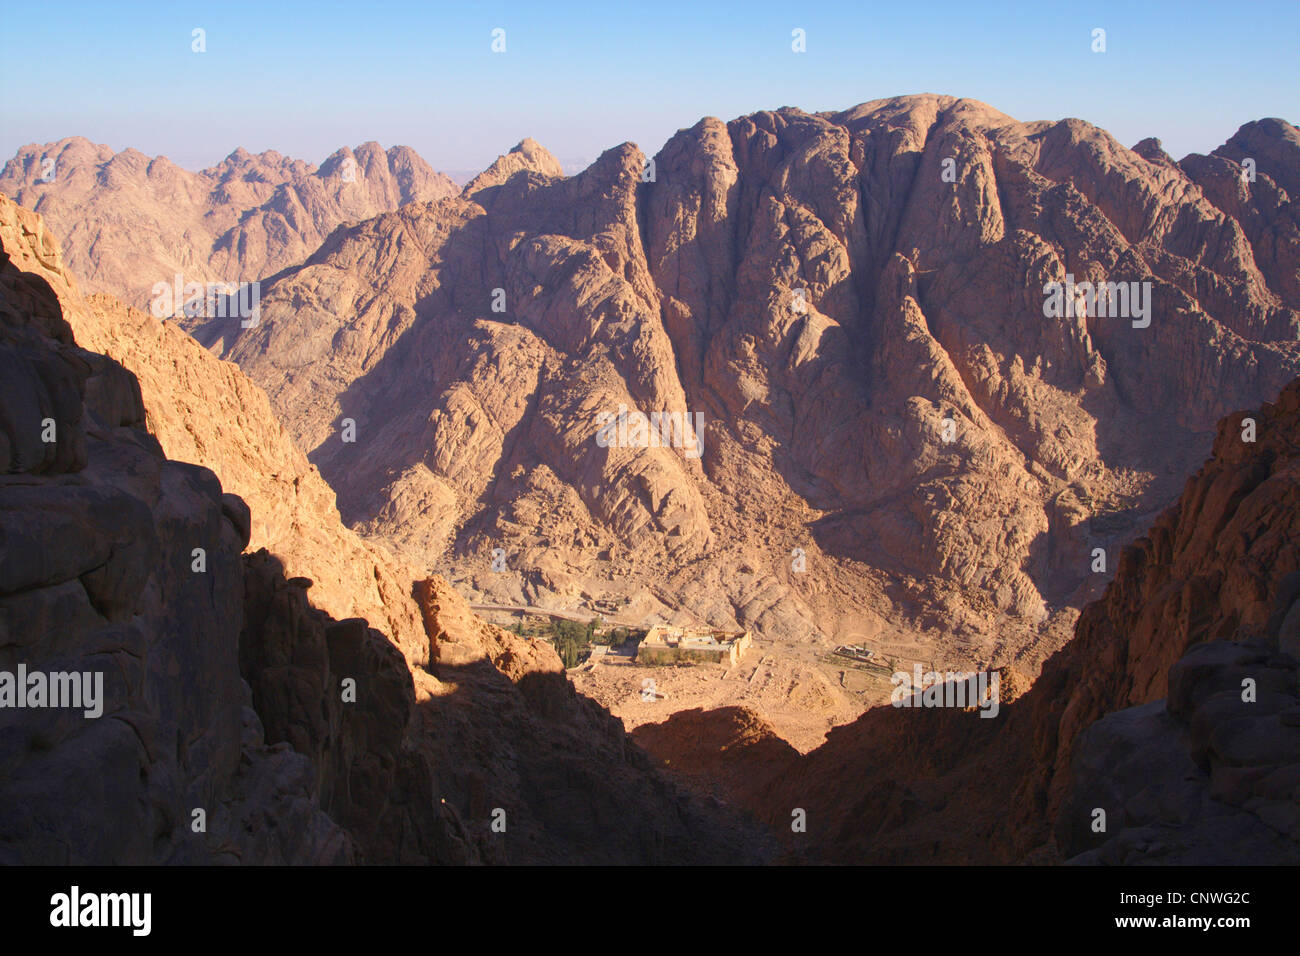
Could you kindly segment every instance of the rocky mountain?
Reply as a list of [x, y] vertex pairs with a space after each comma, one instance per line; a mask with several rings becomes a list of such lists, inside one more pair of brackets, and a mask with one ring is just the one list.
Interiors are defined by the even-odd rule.
[[[0, 862], [764, 862], [779, 852], [759, 821], [780, 837], [786, 861], [850, 863], [1292, 863], [1300, 861], [1300, 272], [1300, 132], [1280, 119], [1248, 123], [1212, 155], [1173, 160], [1151, 139], [1128, 149], [1081, 121], [1022, 123], [972, 101], [920, 95], [815, 116], [788, 109], [683, 129], [652, 159], [625, 143], [573, 177], [540, 145], [526, 140], [457, 192], [319, 231], [320, 247], [263, 283], [259, 321], [162, 322], [105, 294], [82, 296], [41, 217], [0, 196], [0, 696], [15, 672], [102, 674], [94, 717], [74, 708], [0, 708]], [[665, 713], [638, 712], [633, 743], [610, 711], [642, 683], [635, 667], [590, 700], [547, 643], [513, 635], [476, 617], [465, 596], [546, 606], [623, 595], [629, 617], [700, 620], [757, 633], [753, 659], [722, 674], [664, 683]], [[959, 707], [874, 708], [807, 746], [846, 703], [819, 657], [831, 642], [859, 638], [889, 657], [998, 675], [1001, 707], [991, 719]], [[249, 205], [233, 223], [252, 262], [286, 231]], [[142, 249], [174, 248], [158, 215], [137, 221]], [[252, 157], [258, 188], [294, 164]], [[651, 442], [637, 414], [679, 416]], [[104, 182], [130, 181], [126, 160]]]
[[253, 282], [304, 260], [341, 223], [369, 218], [408, 203], [456, 195], [458, 188], [406, 146], [384, 150], [374, 142], [336, 151], [318, 167], [269, 151], [254, 155], [239, 148], [216, 166], [194, 173], [130, 148], [119, 152], [77, 136], [52, 143], [22, 147], [0, 172], [0, 189], [22, 206], [41, 213], [62, 241], [69, 267], [88, 290], [110, 293], [131, 305], [148, 310], [156, 282], [171, 284], [178, 273], [186, 283]]
[[[669, 766], [684, 769], [695, 784], [752, 809], [783, 833], [791, 858], [846, 863], [994, 863], [1039, 862], [1246, 865], [1300, 863], [1300, 455], [1300, 382], [1297, 378], [1271, 403], [1230, 414], [1219, 424], [1212, 457], [1187, 481], [1179, 500], [1121, 555], [1116, 575], [1100, 599], [1084, 608], [1073, 640], [1049, 660], [1032, 688], [1014, 675], [1002, 684], [1002, 707], [992, 720], [964, 710], [881, 707], [832, 732], [823, 746], [803, 757], [786, 747], [772, 728], [748, 711], [687, 712], [637, 730], [636, 739]], [[791, 814], [797, 807], [806, 813], [806, 832], [790, 832]]]
[[[477, 619], [444, 580], [423, 575], [340, 526], [331, 493], [272, 417], [264, 394], [177, 329], [102, 296], [82, 297], [41, 217], [0, 196], [0, 696], [0, 863], [759, 862], [770, 855], [768, 838], [750, 822], [682, 790], [656, 769], [607, 712], [576, 694], [551, 646], [511, 635]], [[79, 707], [66, 706], [74, 683]]]
[[[1180, 483], [1209, 450], [1218, 418], [1271, 397], [1300, 372], [1295, 128], [1278, 119], [1249, 124], [1212, 156], [1173, 161], [1151, 140], [1128, 149], [1084, 121], [1020, 122], [974, 101], [927, 95], [875, 101], [839, 113], [809, 114], [790, 108], [681, 129], [652, 159], [626, 143], [571, 178], [540, 145], [526, 140], [455, 197], [414, 204], [335, 231], [307, 260], [264, 284], [259, 325], [214, 318], [194, 333], [265, 389], [278, 416], [336, 493], [345, 522], [413, 562], [439, 567], [464, 591], [509, 603], [564, 604], [595, 595], [635, 597], [653, 615], [745, 628], [780, 644], [872, 638], [922, 660], [1035, 669], [1068, 638], [1079, 607], [1102, 591], [1125, 543], [1176, 497]], [[650, 440], [637, 413], [687, 416]]]

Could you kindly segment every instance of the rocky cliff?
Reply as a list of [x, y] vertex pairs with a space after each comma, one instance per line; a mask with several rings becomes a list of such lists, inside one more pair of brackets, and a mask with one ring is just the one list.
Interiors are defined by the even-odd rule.
[[[239, 148], [216, 166], [194, 173], [130, 148], [119, 152], [77, 136], [56, 142], [24, 147], [0, 169], [0, 189], [21, 205], [41, 213], [62, 241], [68, 265], [88, 290], [110, 293], [132, 306], [148, 310], [156, 282], [171, 284], [178, 273], [185, 282], [254, 282], [304, 260], [341, 223], [368, 218], [406, 203], [456, 195], [457, 187], [406, 146], [384, 150], [374, 142], [336, 151], [318, 167], [269, 151], [255, 155]], [[164, 313], [175, 315], [175, 304]]]
[[[1211, 459], [1190, 479], [1179, 502], [1124, 554], [1115, 579], [1102, 600], [1085, 609], [1069, 651], [1044, 676], [1037, 713], [1036, 749], [1045, 770], [1047, 805], [1060, 808], [1054, 830], [1062, 855], [1090, 862], [1300, 863], [1300, 379], [1271, 403], [1229, 416], [1221, 422]], [[1108, 828], [1096, 830], [1095, 809], [1108, 813]]]
[[22, 672], [101, 675], [95, 708], [18, 707], [12, 697], [0, 711], [3, 733], [0, 857], [9, 864], [229, 860], [336, 862], [354, 858], [352, 841], [318, 808], [308, 758], [267, 742], [237, 666], [244, 577], [240, 553], [247, 540], [247, 510], [203, 468], [167, 460], [143, 426], [145, 414], [137, 381], [116, 362], [77, 347], [45, 273], [62, 274], [56, 248], [37, 217], [0, 199], [4, 257], [0, 270], [0, 306], [3, 310], [3, 476], [0, 480], [2, 669], [11, 680]]
[[[1206, 455], [1219, 417], [1272, 396], [1300, 370], [1291, 179], [1300, 160], [1294, 128], [1278, 120], [1251, 124], [1213, 157], [1174, 163], [1151, 140], [1130, 150], [1080, 120], [1022, 123], [971, 100], [919, 95], [869, 103], [841, 113], [765, 112], [679, 131], [653, 159], [626, 143], [569, 179], [537, 143], [523, 143], [456, 197], [407, 207], [337, 231], [308, 260], [266, 284], [259, 326], [214, 319], [196, 334], [266, 389], [276, 413], [337, 493], [345, 521], [412, 560], [437, 565], [466, 589], [516, 603], [565, 602], [586, 594], [652, 592], [673, 609], [784, 641], [882, 634], [917, 644], [938, 660], [1035, 668], [1067, 638], [1078, 607], [1101, 591], [1124, 543], [1177, 495], [1179, 481]], [[686, 413], [688, 425], [660, 440], [598, 441], [601, 422], [620, 411]], [[1249, 151], [1255, 179], [1224, 179]], [[507, 573], [491, 571], [493, 549], [504, 551]]]
[[[1122, 554], [1116, 574], [1100, 599], [1083, 609], [1073, 640], [1047, 662], [1034, 685], [1004, 673], [997, 717], [948, 708], [878, 708], [831, 732], [825, 745], [801, 758], [752, 715], [716, 712], [677, 715], [662, 724], [639, 728], [635, 737], [657, 757], [756, 812], [783, 833], [792, 857], [846, 863], [992, 863], [1035, 862], [1204, 864], [1300, 863], [1300, 456], [1300, 378], [1270, 403], [1229, 414], [1220, 423], [1212, 457], [1187, 481], [1180, 499]], [[806, 812], [806, 833], [790, 832], [791, 812]]]
[[[479, 621], [443, 580], [421, 576], [339, 526], [331, 495], [270, 417], [264, 394], [180, 332], [103, 297], [82, 298], [41, 218], [0, 197], [0, 362], [4, 369], [0, 412], [0, 739], [0, 860], [17, 863], [662, 862], [759, 861], [770, 852], [760, 830], [671, 784], [626, 737], [619, 722], [575, 693], [551, 647], [512, 636]], [[51, 706], [52, 675], [85, 673], [102, 682], [93, 707]], [[4, 699], [4, 677], [45, 674], [44, 698], [24, 687], [24, 708]], [[212, 468], [166, 458], [160, 437], [175, 454], [210, 460], [249, 500], [227, 492]], [[119, 352], [133, 368], [77, 343], [83, 337]]]

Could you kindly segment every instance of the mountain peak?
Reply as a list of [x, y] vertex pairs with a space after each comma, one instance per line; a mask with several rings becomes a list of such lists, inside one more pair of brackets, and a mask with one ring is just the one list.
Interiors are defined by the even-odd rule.
[[469, 182], [461, 194], [473, 200], [477, 194], [486, 189], [503, 184], [514, 175], [521, 172], [534, 172], [547, 177], [562, 178], [564, 174], [562, 165], [550, 151], [531, 138], [525, 138], [505, 154], [501, 155], [485, 170]]

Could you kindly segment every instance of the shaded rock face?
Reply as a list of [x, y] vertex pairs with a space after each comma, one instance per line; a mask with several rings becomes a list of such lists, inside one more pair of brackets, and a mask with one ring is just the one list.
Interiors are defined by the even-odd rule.
[[313, 580], [312, 603], [337, 618], [365, 617], [394, 641], [417, 667], [427, 664], [427, 640], [409, 584], [424, 572], [395, 559], [382, 548], [366, 542], [341, 524], [332, 490], [292, 442], [261, 391], [232, 364], [217, 359], [176, 326], [98, 294], [84, 298], [82, 308], [68, 310], [76, 341], [118, 360], [137, 377], [142, 387], [147, 426], [169, 458], [192, 462], [213, 470], [225, 488], [247, 503], [250, 548], [271, 548], [284, 563], [287, 576]]
[[[1181, 500], [1124, 554], [1117, 576], [1102, 600], [1084, 610], [1075, 640], [1059, 666], [1045, 671], [1037, 746], [1052, 773], [1046, 790], [1051, 805], [1061, 804], [1055, 835], [1065, 857], [1081, 854], [1080, 862], [1128, 862], [1138, 855], [1160, 862], [1300, 862], [1300, 672], [1300, 383], [1290, 384], [1272, 405], [1228, 417], [1220, 425], [1213, 458], [1189, 480]], [[1094, 809], [1107, 809], [1110, 824], [1104, 833], [1091, 829]], [[1257, 429], [1255, 442], [1242, 441], [1250, 422]]]
[[[1132, 152], [1085, 122], [1021, 123], [973, 101], [923, 95], [869, 103], [842, 113], [810, 115], [789, 109], [683, 129], [652, 160], [626, 143], [570, 179], [536, 143], [522, 144], [455, 198], [405, 208], [335, 232], [309, 260], [266, 284], [257, 328], [215, 319], [196, 334], [266, 389], [277, 414], [336, 491], [345, 521], [409, 558], [453, 571], [458, 583], [514, 603], [575, 595], [602, 579], [625, 591], [648, 585], [714, 623], [787, 639], [852, 630], [865, 606], [914, 631], [947, 635], [941, 650], [970, 663], [1021, 663], [1031, 670], [1064, 640], [1077, 607], [1100, 591], [1122, 543], [1177, 494], [1179, 480], [1206, 454], [1217, 418], [1268, 398], [1300, 371], [1299, 301], [1287, 281], [1299, 261], [1287, 237], [1295, 129], [1275, 120], [1245, 128], [1224, 150], [1255, 153], [1257, 178], [1247, 191], [1216, 190], [1192, 157], [1181, 167], [1149, 142]], [[602, 411], [699, 413], [701, 444], [609, 448], [596, 439]], [[1066, 282], [1123, 283], [1132, 297], [1047, 317], [1048, 286]], [[489, 572], [492, 548], [505, 550], [509, 575]], [[1109, 571], [1094, 574], [1095, 548], [1109, 554]]]
[[1194, 646], [1169, 672], [1169, 698], [1109, 714], [1086, 730], [1075, 746], [1067, 794], [1056, 820], [1055, 837], [1062, 856], [1076, 864], [1297, 864], [1300, 852], [1300, 661], [1258, 645], [1227, 641]]
[[263, 550], [247, 556], [242, 627], [239, 639], [239, 668], [251, 690], [252, 701], [268, 741], [287, 744], [310, 759], [314, 772], [314, 790], [325, 813], [350, 833], [369, 858], [383, 858], [396, 848], [376, 846], [385, 828], [384, 816], [393, 802], [403, 741], [414, 712], [414, 692], [410, 673], [400, 652], [363, 619], [334, 620], [309, 604], [306, 578], [286, 579], [280, 562]]
[[[1110, 711], [1166, 697], [1171, 671], [1189, 649], [1201, 642], [1219, 640], [1256, 644], [1295, 655], [1296, 648], [1282, 626], [1297, 596], [1300, 564], [1300, 382], [1292, 382], [1273, 403], [1231, 414], [1220, 423], [1212, 457], [1188, 480], [1180, 500], [1122, 554], [1116, 576], [1102, 599], [1083, 610], [1073, 643], [1040, 681], [1045, 709], [1039, 715], [1044, 724], [1038, 747], [1056, 781], [1051, 799], [1056, 802], [1071, 743], [1083, 729]], [[1243, 441], [1253, 424], [1255, 441]]]
[[[1005, 671], [998, 717], [989, 719], [955, 709], [873, 708], [852, 724], [832, 730], [823, 746], [803, 757], [791, 751], [755, 716], [717, 711], [678, 714], [661, 725], [637, 728], [636, 738], [657, 760], [679, 765], [784, 834], [795, 808], [806, 813], [807, 832], [783, 838], [789, 858], [838, 863], [1007, 863], [1022, 862], [1243, 864], [1300, 862], [1300, 573], [1300, 385], [1297, 378], [1271, 403], [1234, 413], [1221, 421], [1212, 457], [1186, 483], [1182, 496], [1124, 554], [1102, 598], [1083, 609], [1073, 641], [1047, 661], [1033, 685]], [[713, 743], [714, 765], [702, 767], [698, 742]], [[1255, 442], [1243, 441], [1245, 418], [1255, 422]]]
[[373, 142], [337, 151], [318, 167], [269, 151], [254, 155], [240, 148], [217, 165], [193, 174], [160, 157], [150, 158], [131, 148], [118, 153], [77, 136], [52, 143], [22, 147], [0, 172], [0, 190], [23, 206], [41, 213], [63, 240], [68, 264], [89, 290], [112, 293], [134, 307], [149, 309], [154, 284], [181, 274], [186, 282], [252, 282], [305, 259], [335, 227], [345, 222], [367, 218], [407, 203], [455, 195], [458, 190], [447, 176], [435, 172], [409, 147], [382, 148]]
[[[550, 645], [519, 639], [481, 622], [441, 578], [415, 580], [380, 548], [365, 549], [341, 526], [310, 467], [267, 423], [202, 414], [202, 396], [215, 408], [267, 416], [265, 395], [187, 338], [106, 298], [82, 300], [40, 218], [0, 196], [0, 360], [5, 372], [0, 414], [7, 470], [0, 477], [0, 695], [6, 673], [100, 674], [95, 708], [0, 706], [0, 856], [6, 863], [761, 862], [773, 854], [763, 830], [675, 787], [627, 739], [620, 722], [574, 691]], [[288, 468], [305, 498], [266, 522], [204, 466], [169, 460], [147, 427], [209, 453], [218, 441], [236, 458], [259, 448], [267, 461]], [[241, 555], [253, 535], [285, 540], [294, 566], [337, 570], [340, 555], [318, 555], [315, 549], [340, 549], [372, 577], [378, 624], [420, 631], [391, 638], [361, 618], [335, 619], [308, 598], [316, 584], [264, 549]], [[148, 382], [166, 364], [177, 381], [159, 402], [116, 360], [78, 347], [68, 315], [93, 339], [155, 345], [153, 360], [137, 358]], [[346, 574], [326, 586], [327, 602], [336, 603], [350, 579]], [[285, 528], [309, 519], [319, 526], [314, 536]], [[106, 315], [125, 320], [132, 332], [100, 325]]]
[[[146, 431], [139, 387], [114, 361], [77, 348], [53, 288], [39, 274], [19, 271], [14, 259], [58, 259], [36, 216], [0, 199], [4, 256], [0, 266], [0, 364], [4, 369], [3, 422], [9, 452], [0, 489], [0, 672], [93, 675], [83, 689], [101, 688], [95, 707], [0, 708], [0, 855], [5, 863], [204, 862], [229, 860], [337, 862], [352, 858], [351, 841], [316, 805], [307, 757], [266, 745], [238, 669], [237, 644], [245, 586], [240, 554], [246, 539], [225, 513], [220, 485], [207, 469], [167, 460]], [[203, 812], [204, 832], [194, 832], [195, 810]], [[34, 454], [31, 435], [50, 450]], [[195, 571], [195, 549], [202, 549], [202, 571]]]

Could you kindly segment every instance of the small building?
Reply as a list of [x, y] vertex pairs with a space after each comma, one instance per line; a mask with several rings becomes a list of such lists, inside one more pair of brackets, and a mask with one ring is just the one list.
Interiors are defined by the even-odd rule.
[[752, 642], [749, 631], [731, 632], [709, 628], [654, 625], [638, 645], [636, 659], [638, 664], [657, 665], [681, 663], [718, 663], [733, 666], [739, 662]]

